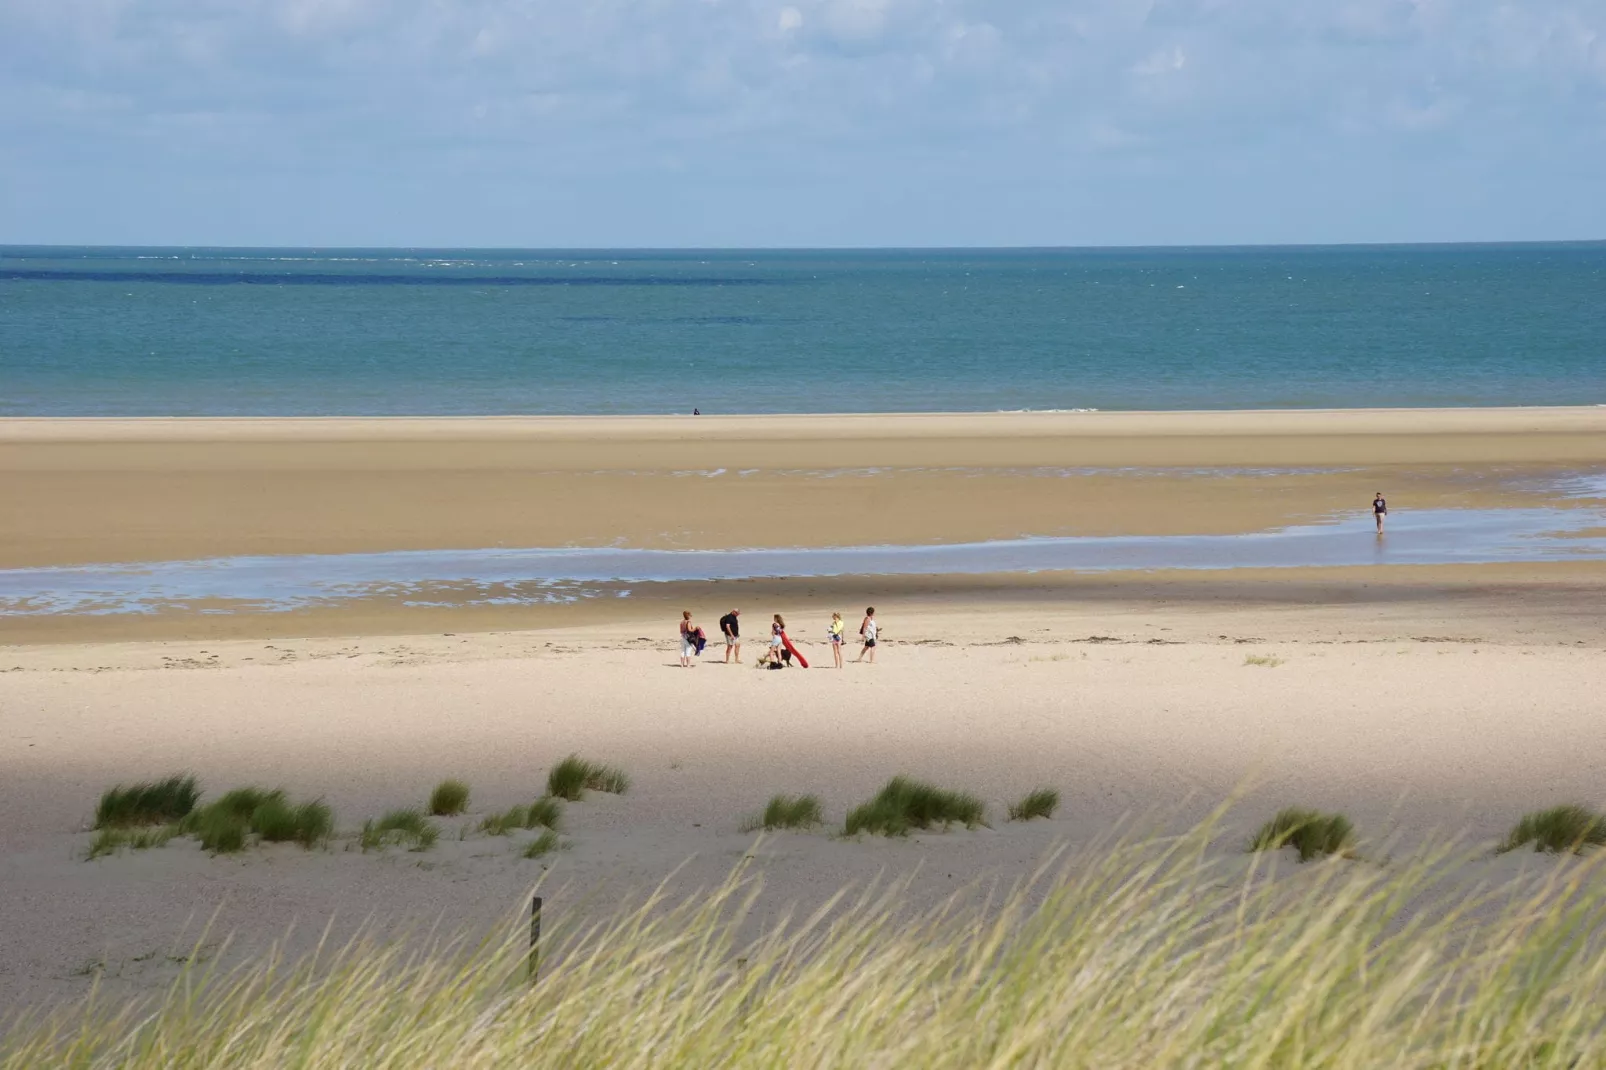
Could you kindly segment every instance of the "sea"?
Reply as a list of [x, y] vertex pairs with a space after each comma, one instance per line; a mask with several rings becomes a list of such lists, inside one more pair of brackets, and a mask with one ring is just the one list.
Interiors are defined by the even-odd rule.
[[1200, 409], [1606, 404], [1606, 243], [1126, 249], [715, 251], [0, 247], [0, 416], [127, 416], [587, 414]]

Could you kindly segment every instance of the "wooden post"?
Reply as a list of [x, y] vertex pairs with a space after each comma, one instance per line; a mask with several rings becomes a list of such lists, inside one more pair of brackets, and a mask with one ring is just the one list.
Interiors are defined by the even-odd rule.
[[533, 896], [532, 901], [530, 927], [530, 945], [528, 961], [529, 982], [533, 983], [538, 979], [539, 963], [539, 945], [541, 933], [541, 917], [543, 901], [541, 896]]

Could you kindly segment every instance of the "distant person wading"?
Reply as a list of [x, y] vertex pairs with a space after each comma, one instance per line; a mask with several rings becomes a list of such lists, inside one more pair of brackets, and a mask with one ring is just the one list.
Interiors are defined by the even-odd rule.
[[1387, 504], [1382, 492], [1378, 490], [1372, 504], [1377, 534], [1383, 534], [1386, 516], [1388, 511]]

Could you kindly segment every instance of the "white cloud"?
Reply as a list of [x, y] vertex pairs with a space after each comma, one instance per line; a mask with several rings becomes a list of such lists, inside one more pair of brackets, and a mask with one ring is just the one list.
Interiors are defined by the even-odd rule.
[[291, 34], [311, 36], [347, 31], [373, 22], [382, 15], [382, 8], [373, 0], [283, 0], [272, 9], [281, 23]]
[[1405, 131], [1428, 131], [1442, 128], [1459, 115], [1459, 102], [1446, 97], [1436, 97], [1425, 101], [1399, 98], [1388, 102], [1383, 116], [1388, 124]]
[[[371, 185], [414, 174], [421, 190], [476, 189], [510, 175], [584, 198], [616, 182], [649, 201], [660, 169], [703, 184], [802, 185], [819, 199], [821, 219], [858, 192], [912, 180], [962, 199], [1031, 182], [1126, 182], [1111, 159], [1175, 174], [1237, 160], [1375, 159], [1397, 172], [1402, 143], [1431, 138], [1439, 158], [1516, 168], [1514, 146], [1550, 145], [1601, 179], [1606, 113], [1606, 3], [1594, 0], [832, 0], [11, 0], [0, 1], [0, 167], [48, 175], [145, 174], [153, 184], [209, 173], [218, 189], [253, 171], [284, 170], [291, 188]], [[60, 200], [5, 206], [8, 176], [0, 170], [0, 229], [73, 209], [66, 181]]]
[[891, 0], [824, 0], [822, 21], [827, 30], [841, 41], [854, 43], [873, 41], [883, 33], [887, 26], [892, 5]]
[[960, 65], [970, 67], [983, 67], [1006, 57], [1007, 53], [1003, 36], [996, 26], [986, 22], [956, 24], [948, 30], [948, 45], [944, 54], [946, 58]]
[[1180, 46], [1174, 46], [1167, 50], [1156, 51], [1132, 66], [1133, 72], [1142, 76], [1152, 77], [1162, 76], [1168, 73], [1181, 71], [1186, 66], [1186, 55]]

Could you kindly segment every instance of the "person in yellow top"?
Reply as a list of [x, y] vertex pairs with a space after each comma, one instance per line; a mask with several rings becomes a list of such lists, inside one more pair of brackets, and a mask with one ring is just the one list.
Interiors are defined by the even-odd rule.
[[842, 647], [845, 624], [840, 613], [836, 611], [833, 615], [829, 628], [829, 637], [835, 665], [839, 669], [843, 667]]

